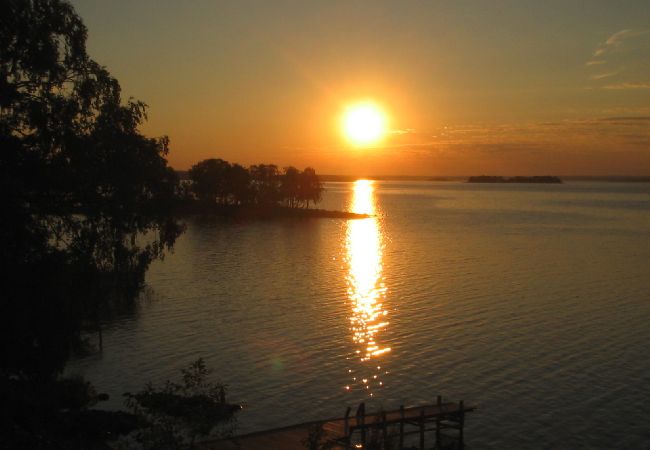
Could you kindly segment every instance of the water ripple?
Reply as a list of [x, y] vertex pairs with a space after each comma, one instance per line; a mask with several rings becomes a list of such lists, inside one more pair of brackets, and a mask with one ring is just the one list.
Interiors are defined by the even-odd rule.
[[[243, 432], [342, 414], [346, 406], [365, 400], [371, 407], [421, 404], [433, 401], [437, 394], [478, 404], [480, 409], [469, 418], [467, 434], [471, 448], [490, 449], [513, 448], [647, 448], [650, 395], [645, 387], [650, 383], [650, 303], [650, 213], [647, 208], [648, 185], [579, 183], [556, 186], [494, 187], [453, 183], [377, 182], [372, 193], [379, 217], [355, 239], [369, 238], [358, 256], [351, 274], [349, 222], [334, 220], [233, 224], [194, 220], [165, 261], [155, 263], [147, 275], [148, 292], [137, 313], [104, 325], [104, 352], [71, 362], [67, 371], [82, 373], [111, 396], [109, 407], [120, 408], [122, 392], [140, 389], [147, 381], [159, 382], [177, 376], [179, 369], [200, 356], [215, 370], [215, 376], [229, 385], [230, 398], [245, 405], [238, 428]], [[356, 298], [372, 298], [390, 321], [377, 336], [378, 348], [391, 348], [391, 352], [361, 363], [354, 356], [359, 347], [350, 330], [350, 312]], [[354, 206], [352, 184], [336, 182], [324, 198], [323, 208], [336, 209]], [[378, 376], [372, 399], [364, 389], [344, 389], [369, 374]], [[373, 323], [368, 320], [359, 330], [365, 333]]]

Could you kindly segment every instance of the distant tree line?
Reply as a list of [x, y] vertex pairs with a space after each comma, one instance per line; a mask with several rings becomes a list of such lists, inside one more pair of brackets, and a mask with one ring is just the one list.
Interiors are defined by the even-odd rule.
[[467, 181], [469, 183], [532, 183], [555, 184], [562, 183], [562, 180], [556, 176], [517, 176], [513, 177], [491, 176], [481, 175], [483, 176], [470, 176]]
[[257, 164], [246, 168], [238, 164], [233, 164], [221, 159], [206, 159], [192, 166], [188, 173], [191, 183], [189, 187], [190, 194], [200, 201], [205, 203], [226, 206], [242, 206], [246, 205], [269, 206], [280, 205], [290, 208], [308, 208], [311, 203], [316, 204], [322, 199], [323, 184], [313, 168], [308, 167], [301, 171], [293, 166], [286, 167], [281, 170], [274, 164]]

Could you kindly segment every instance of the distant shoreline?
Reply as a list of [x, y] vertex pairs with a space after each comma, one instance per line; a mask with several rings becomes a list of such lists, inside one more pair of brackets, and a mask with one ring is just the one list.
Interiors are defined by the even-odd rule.
[[[428, 181], [435, 182], [466, 182], [470, 176], [459, 176], [455, 175], [445, 176], [416, 176], [394, 175], [359, 176], [345, 175], [320, 175], [321, 180], [325, 182], [353, 182], [361, 179], [365, 179], [379, 181], [387, 181], [424, 182]], [[558, 177], [564, 182], [619, 182], [624, 183], [628, 182], [641, 183], [645, 183], [650, 182], [650, 176], [619, 176], [615, 175], [607, 176], [597, 176], [563, 175]]]
[[467, 179], [467, 183], [523, 183], [546, 184], [561, 184], [562, 180], [556, 176], [517, 176], [513, 177], [491, 176], [484, 176], [472, 176]]
[[[466, 182], [469, 176], [468, 175], [462, 176], [455, 175], [445, 176], [419, 176], [397, 175], [340, 175], [331, 174], [327, 175], [318, 175], [322, 182], [353, 182], [362, 179], [381, 181], [423, 181], [446, 182]], [[602, 176], [594, 175], [562, 175], [558, 177], [565, 182], [616, 182], [627, 183], [625, 182], [645, 183], [650, 182], [650, 175], [646, 176], [640, 175], [633, 176], [613, 175], [606, 175]], [[188, 180], [189, 178], [186, 170], [175, 170], [181, 180]]]

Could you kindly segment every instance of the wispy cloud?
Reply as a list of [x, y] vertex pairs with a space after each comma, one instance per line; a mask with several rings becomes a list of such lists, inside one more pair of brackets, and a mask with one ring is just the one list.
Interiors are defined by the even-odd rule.
[[618, 70], [616, 71], [614, 71], [605, 73], [595, 74], [591, 76], [591, 79], [596, 80], [600, 80], [602, 79], [611, 77], [618, 74], [620, 71]]
[[[649, 84], [644, 81], [639, 82], [640, 75], [644, 79], [643, 73], [647, 74], [647, 65], [645, 61], [648, 54], [643, 50], [648, 44], [647, 39], [639, 37], [650, 34], [650, 29], [623, 29], [612, 34], [594, 50], [591, 59], [584, 64], [593, 68], [589, 79], [606, 83], [606, 85], [594, 86], [591, 88], [613, 90], [647, 89]], [[608, 79], [616, 76], [616, 82]], [[606, 64], [608, 68], [602, 67]]]
[[650, 116], [618, 116], [614, 117], [609, 117], [601, 119], [602, 121], [611, 122], [631, 122], [636, 123], [641, 122], [650, 121]]
[[625, 82], [622, 83], [606, 85], [601, 88], [611, 90], [619, 90], [642, 89], [650, 89], [650, 83]]
[[[366, 170], [375, 170], [373, 164], [382, 165], [380, 171], [390, 170], [394, 167], [407, 167], [414, 173], [440, 171], [450, 173], [460, 170], [470, 173], [530, 174], [572, 172], [616, 171], [639, 173], [650, 170], [647, 153], [650, 142], [650, 110], [629, 112], [616, 110], [605, 113], [600, 111], [582, 119], [548, 122], [482, 123], [450, 124], [429, 128], [418, 128], [417, 132], [391, 135], [377, 148], [355, 163]], [[338, 157], [348, 159], [349, 150], [340, 150]]]
[[623, 29], [613, 34], [602, 44], [597, 48], [592, 57], [599, 57], [618, 47], [627, 39], [645, 34], [650, 33], [650, 30], [639, 30]]
[[478, 152], [508, 152], [513, 151], [530, 153], [542, 150], [546, 151], [562, 145], [585, 148], [595, 145], [615, 149], [629, 149], [636, 146], [640, 140], [650, 140], [650, 129], [647, 125], [650, 115], [637, 115], [635, 116], [612, 116], [601, 118], [553, 122], [538, 122], [519, 124], [506, 124], [486, 126], [450, 126], [413, 136], [406, 142], [390, 142], [386, 145], [395, 150], [408, 150], [413, 152], [424, 153], [446, 149], [471, 149]]
[[390, 133], [393, 134], [399, 135], [410, 134], [414, 133], [416, 130], [412, 128], [408, 128], [404, 129], [399, 129], [391, 130]]

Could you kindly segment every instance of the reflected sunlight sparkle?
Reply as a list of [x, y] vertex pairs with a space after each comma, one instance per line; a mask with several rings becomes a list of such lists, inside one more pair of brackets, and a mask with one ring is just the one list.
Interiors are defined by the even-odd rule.
[[[387, 290], [382, 281], [382, 237], [377, 217], [348, 221], [346, 249], [349, 268], [348, 275], [348, 294], [352, 308], [350, 319], [353, 342], [359, 346], [355, 351], [362, 363], [391, 351], [390, 347], [383, 346], [378, 340], [379, 334], [390, 324], [386, 318], [388, 313], [384, 308], [383, 303]], [[373, 182], [368, 180], [357, 180], [354, 185], [351, 212], [373, 215], [376, 213]], [[371, 378], [377, 381], [377, 374], [362, 378], [364, 385]], [[369, 370], [374, 370], [376, 364], [372, 364]]]

